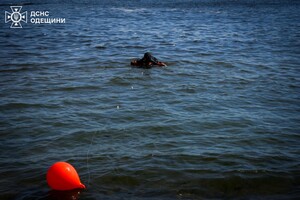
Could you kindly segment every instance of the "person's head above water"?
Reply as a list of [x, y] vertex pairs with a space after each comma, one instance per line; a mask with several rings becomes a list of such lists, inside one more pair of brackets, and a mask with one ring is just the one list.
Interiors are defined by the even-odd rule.
[[144, 54], [144, 58], [151, 58], [152, 57], [151, 53], [147, 52]]
[[153, 64], [157, 64], [158, 62], [158, 60], [154, 57], [150, 54], [152, 53], [147, 52], [143, 55], [145, 56], [141, 59], [144, 63], [150, 63], [151, 62]]
[[143, 55], [145, 56], [141, 59], [138, 59], [131, 61], [131, 65], [142, 67], [150, 67], [155, 65], [158, 66], [166, 66], [166, 64], [158, 61], [155, 57], [150, 54], [152, 53], [147, 52]]

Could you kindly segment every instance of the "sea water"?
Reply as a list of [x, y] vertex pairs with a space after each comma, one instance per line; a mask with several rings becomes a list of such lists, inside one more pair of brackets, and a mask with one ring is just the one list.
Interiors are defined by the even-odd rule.
[[[295, 199], [300, 197], [300, 34], [300, 5], [298, 1], [232, 1], [212, 0], [170, 1], [147, 0], [136, 1], [31, 1], [5, 1], [1, 3], [0, 44], [0, 199], [64, 199], [69, 197], [84, 199], [246, 199]], [[45, 178], [48, 168], [57, 161], [67, 161], [76, 168], [82, 181], [88, 187], [84, 192], [51, 193]], [[130, 59], [141, 58], [147, 50], [162, 61], [167, 63], [168, 67], [146, 69], [130, 67]], [[12, 22], [4, 23], [5, 11], [12, 13], [9, 6], [22, 5], [22, 12], [27, 11], [27, 23], [21, 22], [22, 28], [10, 28]], [[63, 18], [65, 23], [39, 24], [32, 23], [31, 11], [48, 11], [49, 15], [40, 18]]]

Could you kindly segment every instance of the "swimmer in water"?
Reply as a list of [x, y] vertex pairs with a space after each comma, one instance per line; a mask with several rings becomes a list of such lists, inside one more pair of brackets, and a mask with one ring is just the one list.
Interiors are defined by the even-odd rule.
[[165, 64], [166, 63], [160, 62], [153, 56], [148, 52], [147, 52], [143, 55], [145, 56], [141, 59], [135, 59], [131, 61], [131, 65], [141, 67], [147, 67], [158, 66], [162, 67], [163, 66], [168, 66]]

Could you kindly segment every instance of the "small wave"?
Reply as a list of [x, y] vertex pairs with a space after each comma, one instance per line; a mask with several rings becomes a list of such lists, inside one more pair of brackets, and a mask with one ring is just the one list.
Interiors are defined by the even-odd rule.
[[70, 86], [55, 88], [48, 90], [49, 91], [71, 91], [86, 90], [98, 90], [100, 89], [99, 86], [91, 85], [87, 85], [85, 86]]
[[95, 46], [95, 48], [100, 49], [106, 49], [107, 48], [105, 44], [99, 44]]
[[121, 86], [127, 86], [131, 85], [130, 82], [129, 82], [123, 78], [119, 77], [114, 77], [109, 80], [109, 84]]
[[142, 8], [112, 8], [112, 10], [119, 11], [127, 13], [137, 12], [141, 13], [139, 12], [144, 12], [148, 9]]
[[177, 89], [178, 92], [190, 93], [191, 94], [197, 93], [197, 88], [194, 86], [184, 86], [182, 87]]
[[35, 108], [51, 108], [59, 106], [55, 104], [39, 103], [25, 103], [19, 102], [15, 102], [13, 103], [9, 103], [0, 105], [0, 109], [6, 110], [11, 109], [18, 109]]
[[21, 68], [16, 68], [4, 69], [0, 69], [0, 73], [10, 73], [17, 72], [21, 72], [26, 71], [31, 69], [27, 67], [19, 67]]
[[118, 46], [115, 48], [119, 48], [132, 49], [145, 49], [145, 46], [139, 45], [121, 45], [123, 46]]
[[222, 61], [215, 61], [217, 62], [212, 62], [211, 65], [216, 66], [221, 66], [227, 68], [234, 68], [235, 66], [231, 63], [226, 62]]

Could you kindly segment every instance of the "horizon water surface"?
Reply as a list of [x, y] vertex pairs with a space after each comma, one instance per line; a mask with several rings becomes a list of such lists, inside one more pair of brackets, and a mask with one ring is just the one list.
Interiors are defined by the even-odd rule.
[[[142, 199], [300, 199], [300, 137], [299, 133], [300, 89], [300, 4], [296, 1], [225, 1], [218, 0], [164, 1], [115, 1], [24, 1], [18, 4], [14, 1], [4, 1], [0, 4], [2, 19], [0, 25], [0, 142], [0, 199]], [[87, 189], [83, 191], [55, 192], [50, 190], [45, 179], [48, 168], [57, 161], [67, 161], [75, 167]], [[10, 10], [9, 5], [23, 5], [22, 11], [50, 11], [50, 17], [66, 18], [65, 24], [42, 24], [22, 23], [23, 29], [11, 29], [9, 23], [4, 23], [4, 12]], [[155, 57], [167, 63], [168, 67], [146, 69], [134, 68], [129, 65], [131, 59], [141, 57], [147, 51], [152, 52]]]

